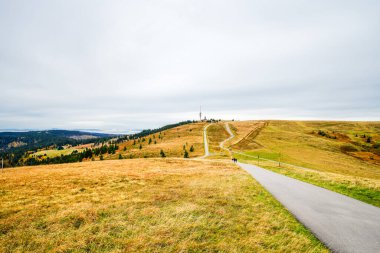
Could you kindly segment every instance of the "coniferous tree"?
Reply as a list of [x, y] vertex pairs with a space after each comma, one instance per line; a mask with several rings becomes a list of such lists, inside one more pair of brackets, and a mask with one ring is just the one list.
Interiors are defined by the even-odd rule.
[[187, 150], [184, 150], [184, 158], [189, 158], [189, 154], [188, 154]]
[[161, 148], [160, 155], [162, 158], [166, 157], [166, 156], [163, 150]]
[[190, 150], [190, 152], [194, 152], [194, 148], [193, 145], [191, 145]]

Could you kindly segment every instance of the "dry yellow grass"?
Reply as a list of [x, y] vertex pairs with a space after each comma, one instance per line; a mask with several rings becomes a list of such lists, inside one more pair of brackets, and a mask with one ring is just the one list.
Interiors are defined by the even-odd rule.
[[[163, 150], [167, 157], [184, 157], [184, 144], [190, 158], [204, 155], [203, 133], [203, 129], [206, 123], [202, 122], [199, 123], [193, 123], [177, 127], [144, 137], [144, 142], [142, 138], [140, 143], [137, 141], [135, 145], [133, 145], [134, 141], [128, 141], [120, 144], [117, 153], [113, 155], [106, 155], [105, 159], [117, 159], [120, 153], [126, 158], [143, 158], [160, 157], [160, 150]], [[194, 146], [194, 152], [190, 152], [190, 147]], [[151, 143], [149, 145], [149, 139], [151, 139]], [[124, 146], [128, 150], [124, 151]], [[140, 145], [143, 147], [140, 150]]]
[[232, 130], [235, 136], [228, 144], [231, 148], [240, 150], [243, 149], [254, 149], [259, 148], [262, 146], [256, 142], [255, 139], [256, 137], [260, 132], [266, 124], [266, 122], [260, 121], [240, 121], [234, 122], [236, 121], [232, 122], [229, 122], [230, 127]]
[[[247, 146], [243, 146], [235, 150], [245, 151], [251, 154], [261, 154], [263, 158], [277, 159], [281, 154], [281, 161], [313, 169], [327, 172], [338, 173], [345, 175], [357, 176], [378, 179], [380, 179], [380, 167], [376, 164], [361, 160], [346, 154], [341, 151], [342, 142], [333, 139], [323, 138], [310, 134], [311, 131], [319, 128], [325, 125], [325, 122], [308, 122], [286, 121], [270, 121], [253, 140], [261, 146], [258, 148], [250, 148]], [[352, 122], [352, 131], [359, 131], [360, 122]], [[341, 126], [346, 132], [350, 125], [346, 122]], [[339, 122], [334, 124], [337, 130], [339, 127]], [[364, 122], [363, 129], [366, 125]], [[244, 122], [239, 123], [244, 125]]]
[[[326, 138], [323, 138], [310, 134], [311, 131], [321, 127], [327, 123], [321, 122], [302, 122], [280, 121], [271, 121], [268, 126], [263, 129], [256, 139], [256, 141], [265, 147], [263, 151], [275, 153], [281, 153], [282, 161], [322, 171], [337, 173], [345, 175], [357, 176], [369, 178], [380, 179], [380, 167], [375, 164], [358, 159], [341, 152], [342, 143], [338, 141]], [[342, 128], [347, 128], [350, 123], [342, 123]], [[353, 122], [352, 127], [360, 125], [356, 122]], [[339, 121], [334, 127], [339, 128]], [[311, 128], [309, 124], [314, 124]]]
[[252, 178], [233, 164], [220, 161], [199, 161], [179, 159], [134, 159], [27, 167], [6, 170], [0, 177], [0, 252], [142, 252], [197, 252], [201, 251], [210, 252], [328, 252], [325, 248]]
[[[380, 206], [380, 166], [375, 163], [356, 158], [349, 154], [342, 152], [341, 145], [347, 145], [347, 142], [357, 139], [356, 134], [359, 133], [370, 135], [376, 140], [380, 130], [380, 123], [368, 122], [320, 122], [312, 121], [308, 122], [288, 121], [269, 121], [267, 126], [265, 126], [255, 138], [249, 141], [256, 143], [255, 148], [247, 142], [242, 145], [233, 145], [232, 148], [236, 151], [242, 151], [246, 154], [274, 160], [279, 160], [288, 163], [309, 168], [315, 170], [313, 172], [286, 166], [280, 169], [275, 166], [261, 162], [262, 166], [293, 177], [348, 195], [374, 205]], [[311, 132], [321, 129], [337, 136], [337, 139], [326, 138]], [[256, 160], [253, 158], [236, 155], [239, 159]], [[247, 122], [247, 125], [252, 126], [252, 122]], [[239, 125], [236, 125], [237, 131], [239, 131]], [[240, 122], [240, 126], [245, 124]]]
[[207, 129], [207, 136], [209, 147], [210, 154], [210, 158], [223, 158], [229, 157], [229, 153], [224, 150], [220, 148], [220, 143], [230, 137], [229, 133], [226, 131], [224, 122], [219, 122], [217, 123], [212, 123]]

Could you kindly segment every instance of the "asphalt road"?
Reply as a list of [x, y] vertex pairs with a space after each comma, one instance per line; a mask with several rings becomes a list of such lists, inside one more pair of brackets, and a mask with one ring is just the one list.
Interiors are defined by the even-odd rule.
[[275, 197], [280, 202], [302, 223], [328, 247], [334, 252], [347, 252], [380, 253], [380, 208], [365, 203], [337, 193], [269, 171], [253, 165], [239, 163], [240, 166], [249, 173]]
[[209, 124], [205, 126], [204, 129], [204, 134], [203, 132], [204, 140], [204, 145], [205, 155], [199, 158], [205, 158], [209, 156], [210, 155], [209, 150], [208, 142], [207, 137], [207, 128], [212, 124]]

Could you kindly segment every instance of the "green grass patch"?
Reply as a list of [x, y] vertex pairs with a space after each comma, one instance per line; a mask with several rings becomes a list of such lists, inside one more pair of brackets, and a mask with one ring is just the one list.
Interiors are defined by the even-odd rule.
[[[265, 159], [273, 160], [277, 160], [276, 161], [280, 158], [281, 154], [279, 153], [272, 152], [267, 150], [265, 150], [259, 149], [261, 150], [248, 151], [242, 152], [240, 153], [244, 153], [244, 154], [256, 157], [256, 158], [251, 157], [248, 159], [252, 160], [253, 159], [257, 159], [257, 157]], [[234, 155], [237, 156], [242, 157], [246, 157], [245, 156], [238, 154]]]
[[30, 157], [35, 156], [35, 157], [40, 156], [45, 156], [50, 158], [59, 156], [64, 155], [68, 155], [72, 153], [72, 152], [76, 150], [76, 151], [81, 152], [83, 151], [83, 149], [69, 148], [67, 149], [59, 150], [55, 149], [49, 150], [42, 150], [34, 153], [30, 155]]

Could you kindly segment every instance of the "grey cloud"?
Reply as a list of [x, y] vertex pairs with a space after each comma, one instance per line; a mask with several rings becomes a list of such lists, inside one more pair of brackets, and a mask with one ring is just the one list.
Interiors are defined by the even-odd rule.
[[153, 127], [180, 120], [196, 118], [200, 103], [209, 117], [230, 118], [335, 119], [380, 120], [380, 34], [380, 3], [374, 0], [354, 1], [273, 1], [20, 1], [5, 1], [0, 1], [0, 83], [1, 89], [0, 112], [0, 128], [79, 128], [124, 129]]

